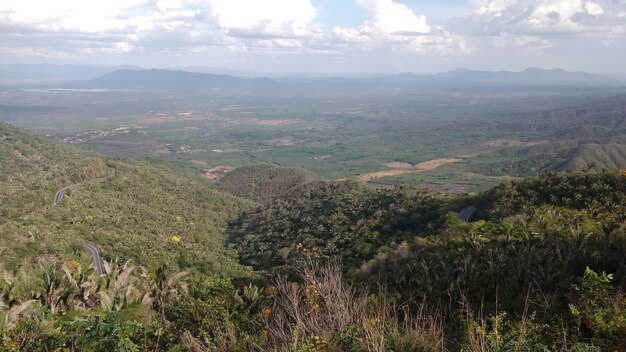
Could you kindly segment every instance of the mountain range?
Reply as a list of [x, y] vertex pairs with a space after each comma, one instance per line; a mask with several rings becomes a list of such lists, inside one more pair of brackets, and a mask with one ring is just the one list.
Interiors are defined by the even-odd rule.
[[250, 71], [243, 75], [215, 74], [215, 72], [228, 72], [195, 67], [187, 69], [143, 69], [133, 66], [61, 65], [0, 65], [0, 81], [10, 82], [17, 81], [26, 81], [30, 84], [47, 80], [63, 80], [72, 82], [60, 83], [56, 82], [52, 84], [66, 88], [106, 89], [267, 89], [321, 88], [342, 89], [348, 88], [371, 89], [381, 88], [432, 89], [487, 87], [607, 87], [624, 85], [619, 79], [581, 72], [572, 72], [561, 69], [552, 69], [530, 68], [520, 72], [504, 71], [479, 71], [462, 69], [429, 75], [420, 75], [412, 73], [366, 77], [343, 76], [325, 77], [264, 77], [250, 78], [254, 75]]

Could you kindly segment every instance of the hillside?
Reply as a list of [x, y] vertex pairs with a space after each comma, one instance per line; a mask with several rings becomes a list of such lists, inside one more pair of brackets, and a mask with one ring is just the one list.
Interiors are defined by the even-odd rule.
[[69, 146], [64, 146], [47, 139], [13, 127], [0, 121], [0, 188], [4, 191], [0, 192], [0, 225], [10, 219], [15, 220], [27, 214], [33, 213], [42, 213], [46, 207], [52, 203], [55, 192], [64, 186], [102, 177], [106, 175], [108, 167], [103, 159], [94, 153]]
[[[89, 264], [89, 259], [82, 246], [84, 241], [92, 242], [100, 248], [105, 259], [120, 257], [151, 267], [165, 263], [172, 267], [186, 268], [192, 267], [204, 272], [233, 273], [240, 270], [222, 244], [222, 233], [227, 220], [248, 206], [246, 202], [210, 189], [173, 172], [145, 162], [121, 159], [104, 159], [98, 155], [55, 143], [21, 130], [2, 124], [2, 140], [0, 144], [3, 170], [0, 181], [2, 192], [0, 231], [3, 237], [2, 263], [10, 267], [36, 262], [37, 258], [52, 257], [65, 260], [78, 259]], [[71, 190], [59, 206], [51, 206], [56, 191], [64, 186], [79, 182], [81, 186]], [[105, 179], [109, 166], [115, 168], [117, 174], [111, 179]], [[172, 236], [177, 236], [180, 240], [175, 242]]]
[[594, 170], [626, 168], [626, 145], [614, 143], [608, 144], [597, 144], [592, 143], [588, 144], [584, 144], [572, 150], [569, 155], [565, 164], [561, 166], [562, 169], [573, 170], [584, 170], [591, 167]]
[[275, 197], [316, 180], [316, 176], [301, 168], [293, 167], [281, 167], [270, 164], [255, 165], [240, 167], [228, 173], [216, 183], [216, 188], [231, 194], [258, 202], [262, 203], [267, 202]]

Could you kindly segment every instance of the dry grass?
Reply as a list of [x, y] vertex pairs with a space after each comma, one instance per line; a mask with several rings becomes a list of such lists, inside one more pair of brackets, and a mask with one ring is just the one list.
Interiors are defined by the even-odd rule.
[[335, 260], [323, 264], [313, 261], [301, 273], [302, 283], [289, 282], [284, 276], [276, 280], [276, 289], [275, 304], [267, 320], [267, 327], [269, 342], [264, 351], [292, 351], [297, 350], [312, 338], [328, 345], [329, 352], [337, 349], [332, 346], [333, 334], [345, 332], [349, 327], [357, 327], [359, 332], [358, 344], [367, 350], [376, 352], [391, 351], [444, 351], [444, 332], [442, 315], [438, 312], [429, 311], [423, 303], [416, 311], [411, 310], [408, 304], [400, 306], [382, 290], [374, 299], [345, 282], [342, 275], [341, 263]]

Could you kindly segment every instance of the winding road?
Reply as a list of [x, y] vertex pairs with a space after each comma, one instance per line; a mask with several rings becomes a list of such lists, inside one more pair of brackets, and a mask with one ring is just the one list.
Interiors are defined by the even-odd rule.
[[89, 253], [90, 257], [91, 257], [97, 272], [98, 276], [103, 276], [104, 274], [103, 265], [102, 267], [102, 262], [99, 249], [94, 245], [89, 243], [85, 243], [84, 246]]
[[67, 193], [70, 189], [74, 188], [79, 186], [81, 184], [75, 184], [73, 185], [67, 186], [63, 188], [60, 189], [55, 195], [53, 203], [53, 206], [59, 205], [63, 199], [63, 198]]
[[[82, 184], [81, 183], [77, 183], [72, 185], [66, 186], [60, 189], [55, 195], [53, 202], [53, 206], [57, 206], [58, 205], [62, 202], [63, 198], [67, 193], [70, 190], [78, 187]], [[116, 169], [111, 167], [110, 167], [108, 171], [108, 175], [100, 180], [108, 179], [112, 179], [115, 175], [116, 173]]]
[[[104, 272], [100, 253], [99, 249], [94, 245], [90, 243], [85, 243], [84, 246], [88, 252], [93, 262], [97, 272], [98, 276], [103, 276]], [[53, 206], [57, 206], [62, 202], [63, 198], [71, 188], [72, 189], [82, 185], [79, 183], [67, 186], [60, 189], [55, 195], [53, 203]], [[108, 173], [106, 177], [100, 179], [100, 180], [111, 179], [115, 176], [116, 172], [116, 168], [110, 167]]]
[[471, 221], [470, 220], [470, 218], [476, 210], [476, 206], [472, 205], [462, 209], [458, 214], [459, 218], [464, 221], [467, 222]]

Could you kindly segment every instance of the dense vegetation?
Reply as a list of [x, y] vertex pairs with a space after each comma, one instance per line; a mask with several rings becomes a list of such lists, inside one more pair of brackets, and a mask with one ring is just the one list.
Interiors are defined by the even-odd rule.
[[[262, 196], [279, 195], [253, 208], [252, 203], [210, 189], [204, 184], [150, 163], [123, 159], [110, 159], [58, 145], [3, 125], [2, 157], [8, 166], [2, 180], [11, 192], [2, 195], [2, 257], [0, 261], [0, 351], [381, 351], [594, 351], [623, 349], [626, 333], [626, 171], [553, 173], [507, 182], [480, 195], [447, 196], [408, 187], [373, 189], [358, 183], [313, 181], [282, 191], [282, 183]], [[98, 277], [82, 246], [83, 241], [94, 242], [103, 250], [105, 275]], [[50, 206], [55, 189], [65, 182], [82, 182], [57, 207]], [[478, 208], [470, 223], [459, 220], [457, 212], [471, 203]], [[67, 158], [78, 162], [61, 178], [50, 171], [63, 169]], [[103, 179], [109, 165], [118, 171], [112, 180]], [[47, 189], [29, 188], [41, 176]], [[253, 275], [235, 261], [239, 260], [261, 275]]]
[[238, 251], [241, 262], [258, 270], [279, 269], [283, 267], [293, 267], [303, 259], [302, 251], [314, 251], [317, 255], [327, 258], [340, 255], [347, 267], [355, 267], [365, 260], [373, 257], [381, 246], [409, 239], [417, 233], [432, 234], [443, 226], [446, 209], [451, 209], [445, 198], [430, 191], [398, 188], [393, 190], [373, 189], [354, 182], [318, 182], [307, 185], [256, 210], [242, 214], [229, 228], [229, 241]]

